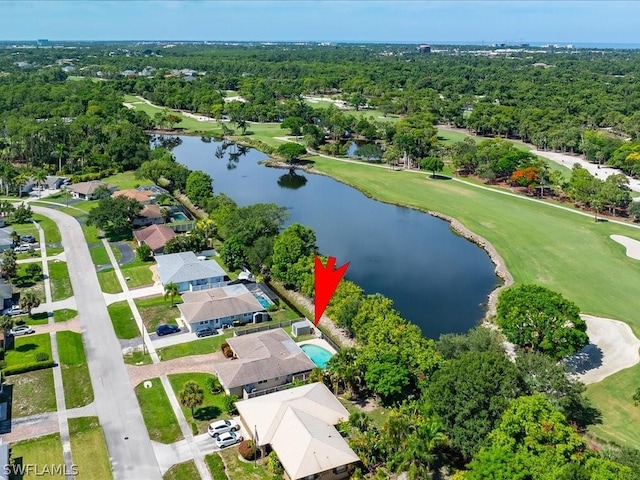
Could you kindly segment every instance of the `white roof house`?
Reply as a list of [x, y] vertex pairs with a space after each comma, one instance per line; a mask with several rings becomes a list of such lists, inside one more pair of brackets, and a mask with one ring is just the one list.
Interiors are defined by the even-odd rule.
[[[270, 445], [276, 453], [289, 479], [295, 480], [317, 475], [321, 478], [323, 472], [330, 473], [331, 478], [345, 478], [349, 476], [350, 466], [358, 462], [359, 458], [336, 429], [335, 425], [348, 419], [349, 413], [323, 383], [314, 383], [235, 403], [237, 407], [246, 430], [253, 436], [257, 436], [254, 440], [258, 446]], [[344, 477], [339, 474], [344, 473]]]

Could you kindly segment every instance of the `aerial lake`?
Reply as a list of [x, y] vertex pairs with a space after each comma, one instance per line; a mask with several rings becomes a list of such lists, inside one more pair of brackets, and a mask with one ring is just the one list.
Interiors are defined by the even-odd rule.
[[315, 229], [320, 253], [337, 258], [337, 265], [351, 262], [345, 278], [358, 284], [368, 293], [379, 292], [392, 299], [395, 307], [407, 319], [419, 326], [427, 337], [436, 338], [443, 333], [463, 333], [484, 318], [484, 305], [489, 294], [499, 282], [490, 259], [485, 251], [451, 231], [447, 222], [411, 209], [390, 205], [370, 199], [357, 190], [325, 176], [302, 173], [290, 174], [289, 170], [269, 168], [258, 163], [268, 157], [260, 151], [232, 146], [224, 151], [218, 141], [205, 142], [199, 137], [181, 136], [182, 143], [172, 150], [177, 160], [191, 169], [204, 171], [212, 176], [214, 192], [226, 194], [242, 206], [263, 202], [270, 202], [286, 207], [290, 216], [287, 224], [298, 222]]

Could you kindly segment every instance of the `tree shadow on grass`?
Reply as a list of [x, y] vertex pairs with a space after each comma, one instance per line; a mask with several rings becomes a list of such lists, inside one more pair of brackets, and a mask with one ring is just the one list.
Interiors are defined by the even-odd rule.
[[196, 409], [194, 413], [194, 419], [199, 420], [210, 420], [218, 417], [222, 412], [220, 408], [216, 406], [207, 406]]
[[39, 345], [34, 343], [26, 343], [28, 344], [23, 344], [16, 348], [15, 349], [16, 352], [20, 352], [22, 353], [31, 351], [35, 350], [39, 348]]

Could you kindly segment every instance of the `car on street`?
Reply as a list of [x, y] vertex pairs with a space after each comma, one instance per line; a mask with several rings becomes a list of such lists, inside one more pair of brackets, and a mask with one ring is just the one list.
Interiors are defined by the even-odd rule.
[[28, 313], [18, 305], [12, 305], [11, 307], [7, 309], [2, 312], [3, 315], [9, 315], [11, 316], [16, 315], [20, 315]]
[[25, 244], [17, 246], [14, 248], [14, 252], [19, 253], [27, 252], [32, 248], [28, 245], [23, 245]]
[[180, 328], [176, 325], [168, 325], [164, 324], [157, 327], [156, 332], [157, 336], [162, 336], [171, 334], [176, 333], [180, 331]]
[[240, 429], [240, 425], [234, 420], [221, 420], [211, 423], [208, 427], [208, 432], [212, 437], [216, 438], [221, 434], [234, 431], [238, 431]]
[[35, 237], [31, 235], [23, 235], [20, 237], [20, 241], [24, 243], [35, 243], [36, 241]]
[[214, 335], [218, 332], [214, 329], [213, 328], [204, 326], [206, 327], [201, 327], [196, 330], [195, 333], [198, 338]]
[[234, 432], [228, 432], [218, 436], [215, 440], [216, 444], [219, 448], [223, 448], [228, 447], [234, 445], [243, 441], [243, 437], [240, 435], [238, 435]]
[[34, 333], [35, 331], [33, 328], [27, 325], [21, 325], [13, 328], [9, 331], [10, 334], [14, 336], [19, 336]]

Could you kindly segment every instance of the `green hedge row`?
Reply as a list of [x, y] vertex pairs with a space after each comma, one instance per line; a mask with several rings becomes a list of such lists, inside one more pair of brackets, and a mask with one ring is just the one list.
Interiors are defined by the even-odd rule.
[[16, 365], [8, 367], [3, 370], [2, 371], [5, 376], [20, 374], [43, 369], [51, 368], [55, 366], [55, 362], [51, 360], [48, 361], [36, 362]]

